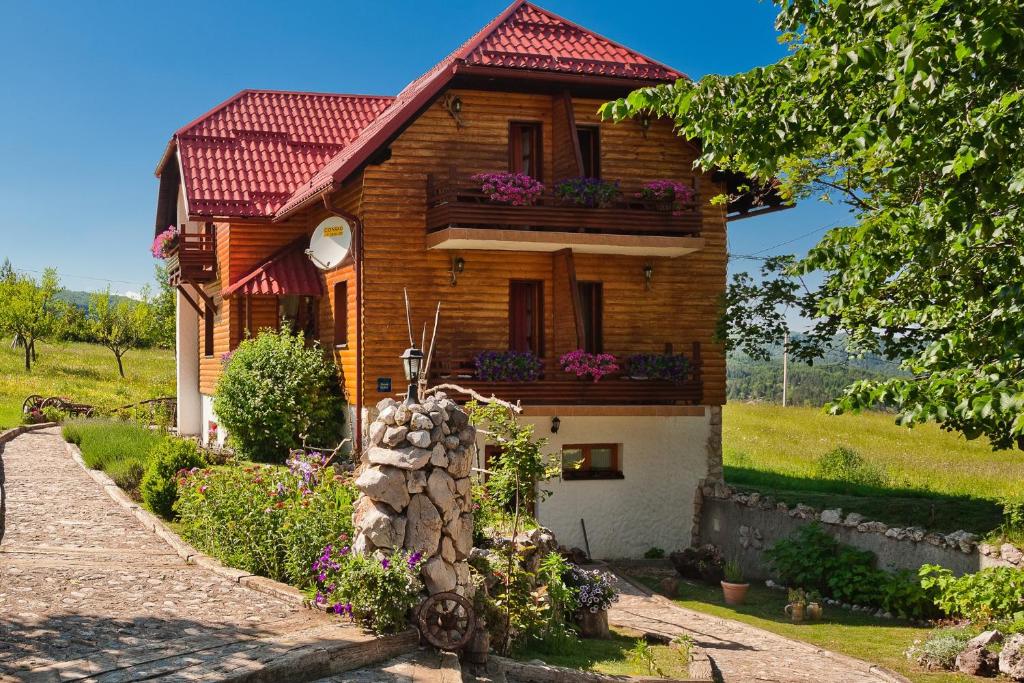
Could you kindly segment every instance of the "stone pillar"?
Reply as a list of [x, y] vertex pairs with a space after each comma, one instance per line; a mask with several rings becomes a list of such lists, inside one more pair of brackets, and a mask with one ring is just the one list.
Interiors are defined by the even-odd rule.
[[380, 552], [387, 555], [395, 551], [419, 552], [423, 555], [422, 578], [430, 594], [454, 590], [464, 595], [472, 593], [468, 560], [471, 549], [473, 526], [470, 473], [475, 457], [476, 428], [469, 424], [468, 415], [454, 402], [440, 392], [418, 404], [407, 406], [389, 398], [377, 404], [377, 416], [367, 430], [367, 446], [355, 485], [361, 491], [353, 513], [355, 532], [353, 551], [367, 553]]
[[703, 502], [705, 496], [712, 496], [717, 492], [725, 489], [723, 466], [722, 431], [722, 406], [709, 406], [708, 436], [705, 446], [707, 468], [704, 478], [699, 482], [694, 499], [691, 533], [691, 545], [695, 546], [700, 543], [700, 530]]

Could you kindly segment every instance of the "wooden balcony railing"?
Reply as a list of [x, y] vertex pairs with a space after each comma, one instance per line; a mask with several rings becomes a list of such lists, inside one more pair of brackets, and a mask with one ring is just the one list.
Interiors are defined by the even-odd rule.
[[[558, 369], [546, 369], [541, 378], [530, 382], [506, 381], [485, 381], [477, 379], [472, 361], [465, 361], [444, 363], [438, 370], [431, 372], [431, 385], [454, 384], [474, 391], [486, 397], [493, 395], [504, 400], [530, 405], [699, 405], [702, 400], [701, 362], [699, 343], [694, 343], [687, 375], [679, 383], [675, 382], [630, 378], [624, 375], [608, 375], [596, 382], [575, 377]], [[456, 400], [468, 400], [470, 396], [447, 391]]]
[[166, 259], [168, 278], [171, 285], [177, 285], [183, 283], [202, 283], [211, 282], [217, 279], [216, 266], [216, 255], [214, 237], [213, 233], [183, 233], [179, 235], [177, 245], [171, 249]]
[[465, 227], [513, 230], [680, 237], [695, 237], [701, 234], [701, 217], [698, 198], [685, 211], [675, 212], [665, 203], [633, 198], [632, 192], [623, 192], [611, 206], [604, 208], [591, 208], [570, 204], [556, 197], [549, 187], [532, 206], [515, 206], [493, 202], [484, 195], [479, 182], [453, 171], [446, 175], [429, 175], [427, 182], [427, 231], [432, 232], [451, 227]]

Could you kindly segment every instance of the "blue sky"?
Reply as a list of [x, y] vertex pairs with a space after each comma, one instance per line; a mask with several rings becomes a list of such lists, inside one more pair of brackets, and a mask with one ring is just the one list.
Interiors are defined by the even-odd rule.
[[[172, 131], [245, 87], [393, 95], [505, 8], [502, 2], [225, 2], [51, 2], [4, 3], [0, 27], [0, 252], [22, 270], [57, 267], [67, 288], [93, 290], [109, 285], [117, 292], [136, 291], [152, 278], [153, 262], [149, 254], [157, 186], [153, 171]], [[773, 28], [774, 6], [753, 0], [722, 0], [712, 3], [648, 0], [640, 5], [600, 0], [541, 0], [538, 4], [698, 78], [706, 73], [733, 73], [776, 60], [785, 54]], [[793, 210], [730, 224], [730, 250], [737, 254], [801, 253], [814, 244], [822, 228], [843, 219], [841, 210], [812, 202]], [[733, 269], [757, 266], [754, 261], [734, 260]]]

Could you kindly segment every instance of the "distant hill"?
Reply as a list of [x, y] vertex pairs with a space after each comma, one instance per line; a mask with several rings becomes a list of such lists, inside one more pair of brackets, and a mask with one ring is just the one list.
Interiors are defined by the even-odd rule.
[[[90, 292], [71, 290], [66, 290], [61, 292], [58, 298], [69, 303], [84, 312], [88, 312]], [[129, 301], [130, 299], [121, 295], [112, 294], [111, 299], [112, 303], [117, 303], [123, 300]]]
[[[882, 379], [906, 375], [898, 364], [876, 355], [869, 354], [862, 358], [850, 358], [841, 351], [842, 345], [837, 343], [837, 348], [812, 365], [790, 362], [788, 400], [793, 405], [820, 406], [842, 394], [845, 387], [859, 379]], [[727, 360], [727, 396], [729, 401], [761, 401], [780, 404], [782, 392], [782, 350], [780, 346], [771, 350], [771, 358], [766, 361], [757, 360], [741, 353], [731, 353]]]

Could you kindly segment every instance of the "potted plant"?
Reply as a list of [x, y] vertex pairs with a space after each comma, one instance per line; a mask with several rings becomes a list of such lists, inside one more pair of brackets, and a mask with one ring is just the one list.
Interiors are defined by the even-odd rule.
[[630, 378], [637, 380], [657, 380], [679, 383], [686, 379], [689, 368], [689, 360], [681, 354], [664, 354], [642, 353], [632, 355], [626, 359], [626, 367]]
[[696, 194], [693, 188], [677, 181], [666, 179], [660, 179], [646, 182], [634, 196], [638, 199], [656, 202], [659, 208], [672, 211], [674, 215], [678, 215], [691, 205]]
[[585, 638], [610, 638], [607, 610], [618, 600], [618, 592], [614, 587], [611, 576], [607, 573], [599, 570], [587, 570], [573, 564], [564, 577], [566, 585], [575, 591], [577, 604], [576, 618], [581, 636]]
[[618, 181], [611, 182], [589, 177], [575, 177], [565, 179], [558, 183], [554, 189], [555, 196], [564, 203], [591, 208], [603, 208], [611, 205], [620, 193]]
[[738, 561], [734, 560], [727, 561], [723, 568], [724, 578], [721, 582], [725, 603], [728, 605], [739, 605], [743, 603], [749, 587], [749, 583], [744, 581], [744, 575], [741, 567]]
[[614, 355], [603, 353], [596, 354], [580, 349], [562, 355], [559, 361], [561, 369], [566, 372], [574, 374], [581, 379], [591, 377], [595, 383], [606, 375], [614, 373], [620, 369], [617, 360]]
[[544, 185], [527, 174], [519, 173], [498, 172], [473, 175], [472, 180], [481, 184], [481, 191], [491, 202], [519, 206], [532, 206], [544, 191]]
[[474, 360], [477, 378], [483, 381], [496, 381], [531, 382], [539, 379], [543, 370], [542, 360], [530, 352], [506, 351], [484, 351], [476, 355]]
[[822, 599], [821, 595], [815, 591], [810, 591], [807, 596], [808, 604], [807, 602], [806, 613], [807, 618], [817, 621], [821, 619], [823, 614]]
[[155, 237], [151, 247], [151, 252], [154, 258], [165, 259], [177, 248], [180, 240], [180, 230], [176, 227], [171, 225]]
[[803, 589], [790, 589], [788, 593], [788, 604], [784, 607], [784, 611], [790, 618], [792, 622], [797, 623], [804, 622], [807, 603], [807, 598]]

